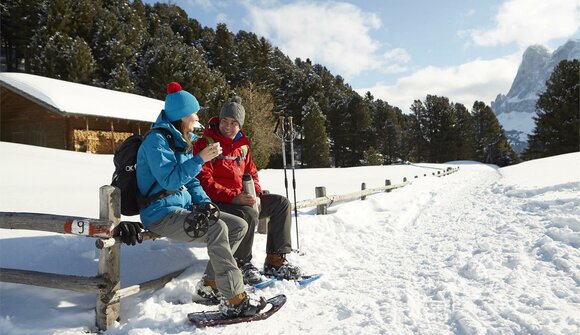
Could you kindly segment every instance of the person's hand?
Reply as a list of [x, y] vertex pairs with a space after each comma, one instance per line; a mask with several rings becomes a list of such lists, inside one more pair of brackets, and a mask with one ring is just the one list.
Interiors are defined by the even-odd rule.
[[134, 245], [137, 243], [142, 243], [143, 239], [141, 232], [144, 228], [143, 224], [140, 222], [136, 222], [122, 221], [115, 229], [114, 236], [120, 237], [121, 241], [127, 245]]
[[253, 206], [256, 203], [257, 199], [248, 193], [242, 192], [233, 198], [232, 203], [236, 204], [241, 205]]
[[210, 144], [203, 149], [199, 154], [199, 155], [204, 161], [205, 162], [209, 161], [213, 159], [222, 153], [222, 149], [219, 143], [215, 142], [217, 143]]

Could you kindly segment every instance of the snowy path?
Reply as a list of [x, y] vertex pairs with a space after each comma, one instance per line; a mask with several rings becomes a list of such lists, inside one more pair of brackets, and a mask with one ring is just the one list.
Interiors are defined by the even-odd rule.
[[[325, 226], [319, 236], [324, 238], [319, 245], [332, 245], [331, 239], [336, 239], [337, 255], [349, 254], [351, 258], [345, 265], [330, 252], [329, 262], [333, 261], [332, 281], [321, 288], [341, 291], [344, 301], [321, 313], [321, 319], [340, 320], [333, 328], [333, 333], [352, 333], [354, 324], [363, 333], [413, 333], [432, 334], [455, 333], [461, 334], [512, 333], [532, 334], [577, 333], [580, 319], [561, 318], [560, 315], [578, 315], [580, 299], [578, 263], [578, 253], [574, 246], [556, 241], [557, 230], [552, 230], [552, 238], [547, 238], [553, 219], [578, 206], [578, 184], [570, 185], [577, 198], [553, 200], [540, 200], [549, 190], [527, 193], [509, 192], [510, 188], [501, 185], [501, 177], [497, 170], [481, 165], [463, 167], [460, 173], [443, 178], [428, 178], [416, 181], [421, 187], [412, 186], [391, 194], [372, 197], [367, 205], [372, 217], [367, 222], [378, 222], [377, 226], [366, 226], [355, 218], [361, 212], [352, 213], [353, 221], [345, 219], [349, 203], [338, 209], [337, 214], [343, 221], [333, 232]], [[314, 323], [309, 330], [327, 329], [328, 325]], [[316, 292], [316, 299], [324, 299], [320, 292]], [[328, 292], [330, 300], [335, 292]]]

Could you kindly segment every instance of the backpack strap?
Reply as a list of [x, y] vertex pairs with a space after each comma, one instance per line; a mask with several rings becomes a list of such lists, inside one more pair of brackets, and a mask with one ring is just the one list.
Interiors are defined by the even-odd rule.
[[246, 160], [247, 156], [248, 149], [247, 145], [242, 145], [244, 146], [240, 147], [242, 152], [242, 156], [231, 156], [219, 155], [214, 158], [214, 160], [217, 159], [229, 160], [236, 161], [236, 162], [240, 167], [240, 162]]
[[[230, 160], [236, 161], [239, 167], [241, 161], [245, 161], [247, 157], [248, 150], [248, 146], [246, 145], [241, 146], [242, 156], [231, 156], [219, 155], [212, 159], [212, 162], [217, 159]], [[207, 141], [208, 145], [214, 144], [213, 143], [215, 142], [213, 138], [209, 136], [201, 136]]]
[[[150, 196], [149, 195], [157, 183], [157, 180], [154, 180], [153, 184], [149, 188], [144, 197], [138, 197], [138, 203], [140, 208], [144, 208], [148, 206], [153, 202], [157, 200], [186, 189], [186, 187], [182, 186], [177, 190], [169, 191], [171, 190], [162, 190]], [[143, 138], [144, 138], [153, 132], [160, 132], [164, 136], [167, 141], [170, 148], [173, 152], [185, 152], [185, 148], [177, 148], [174, 141], [173, 136], [170, 131], [164, 128], [152, 128], [145, 134]]]
[[166, 139], [171, 150], [175, 152], [185, 152], [185, 148], [177, 148], [174, 141], [173, 136], [170, 131], [165, 128], [152, 128], [144, 135], [146, 136], [153, 132], [160, 132]]

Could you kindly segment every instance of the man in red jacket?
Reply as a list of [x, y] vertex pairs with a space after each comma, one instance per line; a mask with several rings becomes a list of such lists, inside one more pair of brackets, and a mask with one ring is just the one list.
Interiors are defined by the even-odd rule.
[[[203, 136], [194, 143], [194, 152], [199, 152], [209, 145], [219, 142], [223, 151], [221, 155], [203, 165], [202, 170], [197, 176], [205, 192], [218, 206], [220, 210], [244, 218], [248, 224], [248, 231], [234, 254], [235, 258], [247, 284], [255, 284], [262, 280], [260, 273], [256, 267], [251, 263], [254, 235], [259, 218], [269, 217], [268, 231], [264, 269], [264, 275], [285, 279], [297, 279], [301, 274], [300, 268], [289, 263], [286, 259], [286, 254], [291, 253], [291, 204], [287, 198], [276, 194], [263, 194], [259, 182], [257, 169], [252, 160], [250, 149], [250, 142], [241, 130], [245, 116], [245, 110], [241, 103], [241, 98], [235, 97], [222, 107], [219, 118], [215, 117], [210, 119]], [[249, 173], [253, 179], [256, 197], [244, 191], [242, 177], [245, 173]]]

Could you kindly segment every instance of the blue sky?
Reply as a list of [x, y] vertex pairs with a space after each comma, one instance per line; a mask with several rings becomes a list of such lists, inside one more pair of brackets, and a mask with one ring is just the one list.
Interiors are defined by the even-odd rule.
[[[329, 68], [334, 75], [341, 75], [359, 93], [371, 92], [376, 99], [382, 99], [406, 111], [415, 99], [424, 100], [427, 94], [443, 95], [455, 102], [463, 103], [470, 109], [476, 99], [489, 103], [500, 93], [507, 93], [515, 76], [523, 52], [529, 45], [542, 44], [552, 51], [571, 38], [580, 39], [580, 0], [386, 0], [348, 1], [212, 0], [163, 0], [178, 5], [203, 25], [214, 28], [220, 22], [226, 23], [230, 31], [235, 33], [240, 30], [251, 31], [266, 38], [293, 59], [297, 57], [310, 59]], [[149, 4], [157, 1], [145, 0]]]

